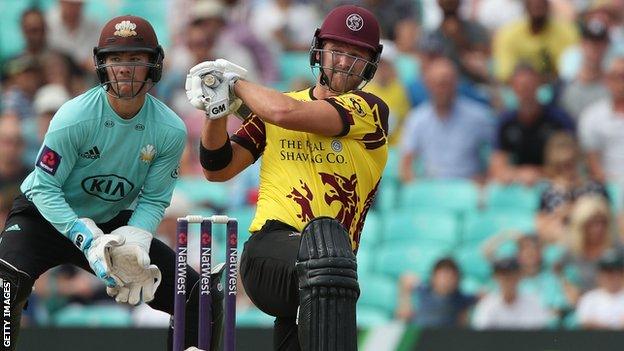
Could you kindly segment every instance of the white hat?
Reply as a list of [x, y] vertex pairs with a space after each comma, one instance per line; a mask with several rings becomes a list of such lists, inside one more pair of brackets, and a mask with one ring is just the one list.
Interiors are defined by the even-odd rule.
[[33, 105], [37, 114], [41, 114], [45, 112], [56, 112], [64, 103], [70, 99], [70, 96], [67, 91], [63, 86], [56, 84], [49, 84], [44, 86], [38, 90], [35, 96]]
[[192, 20], [198, 20], [212, 18], [216, 18], [225, 19], [227, 9], [220, 1], [216, 0], [197, 0], [191, 9], [191, 16]]
[[396, 61], [398, 54], [398, 50], [393, 42], [389, 40], [381, 39], [381, 43], [383, 46], [383, 48], [380, 59], [392, 63]]

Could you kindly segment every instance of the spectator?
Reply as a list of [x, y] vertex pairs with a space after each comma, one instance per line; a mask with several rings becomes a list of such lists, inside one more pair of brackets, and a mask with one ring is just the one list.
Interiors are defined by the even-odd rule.
[[486, 27], [491, 33], [495, 33], [503, 27], [521, 17], [524, 13], [524, 4], [525, 0], [483, 0], [478, 2], [477, 17], [478, 22]]
[[20, 56], [29, 56], [38, 59], [47, 52], [48, 48], [47, 39], [47, 26], [43, 12], [37, 8], [29, 8], [22, 13], [21, 18], [21, 30], [24, 41], [24, 49]]
[[317, 10], [311, 3], [307, 4], [302, 3], [291, 0], [266, 0], [258, 3], [254, 11], [255, 15], [250, 19], [250, 25], [254, 33], [268, 46], [272, 49], [274, 56], [278, 56], [282, 51], [308, 51], [310, 47], [310, 43], [308, 39], [310, 28], [316, 28], [320, 25], [321, 19]]
[[490, 81], [487, 64], [489, 53], [489, 35], [486, 29], [476, 22], [461, 18], [459, 10], [460, 0], [437, 0], [439, 6], [442, 11], [443, 15], [442, 21], [439, 27], [432, 32], [426, 34], [425, 40], [434, 41], [438, 41], [444, 55], [453, 61], [458, 68], [461, 75], [472, 81], [482, 83]]
[[100, 25], [96, 22], [88, 18], [84, 14], [84, 6], [85, 0], [58, 0], [57, 6], [51, 8], [47, 14], [47, 20], [49, 32], [48, 38], [50, 47], [61, 51], [71, 56], [71, 58], [86, 70], [91, 71], [93, 67], [93, 44], [98, 41], [100, 30]]
[[21, 183], [30, 171], [22, 161], [24, 149], [24, 141], [22, 135], [20, 120], [11, 115], [4, 115], [0, 117], [0, 192], [12, 191], [18, 189]]
[[377, 17], [380, 24], [382, 37], [391, 40], [396, 39], [397, 26], [403, 26], [409, 23], [411, 24], [416, 23], [416, 18], [419, 18], [418, 7], [414, 1], [406, 0], [392, 0], [388, 1], [378, 0], [360, 0], [361, 5], [373, 12]]
[[549, 81], [553, 81], [557, 76], [557, 64], [563, 51], [569, 46], [577, 42], [578, 36], [576, 29], [572, 23], [562, 22], [551, 17], [550, 11], [549, 0], [525, 0], [525, 6], [527, 17], [504, 26], [495, 34], [493, 46], [494, 69], [496, 78], [502, 82], [507, 82], [513, 74], [514, 69], [519, 63], [527, 62]]
[[607, 251], [616, 247], [616, 241], [610, 207], [605, 199], [601, 196], [587, 195], [576, 200], [570, 216], [570, 229], [563, 242], [566, 247], [566, 252], [556, 267], [565, 279], [566, 294], [569, 300], [576, 304], [579, 296], [596, 286], [597, 262]]
[[460, 273], [458, 266], [452, 258], [442, 258], [434, 265], [431, 280], [427, 283], [417, 284], [417, 277], [410, 275], [406, 275], [401, 278], [399, 290], [399, 301], [397, 311], [397, 317], [406, 322], [426, 328], [447, 327], [465, 327], [468, 323], [468, 310], [475, 301], [474, 296], [469, 296], [461, 292], [459, 287]]
[[[609, 41], [607, 24], [597, 19], [594, 19], [582, 25], [582, 39], [578, 48], [581, 64], [577, 71], [574, 75], [569, 77], [570, 83], [565, 87], [561, 98], [563, 108], [575, 119], [578, 120], [579, 116], [584, 108], [595, 101], [601, 100], [609, 95], [603, 80], [603, 67], [605, 55], [609, 46]], [[560, 73], [565, 80], [565, 73], [563, 66]]]
[[570, 304], [566, 299], [564, 291], [563, 283], [559, 277], [552, 271], [545, 261], [543, 253], [543, 243], [538, 236], [532, 233], [523, 233], [515, 231], [506, 231], [487, 240], [483, 247], [485, 255], [491, 262], [504, 257], [515, 256], [518, 262], [521, 276], [518, 289], [520, 293], [527, 294], [531, 294], [539, 298], [543, 306], [553, 311], [563, 312], [569, 308]]
[[56, 50], [50, 50], [42, 56], [41, 63], [45, 84], [62, 85], [72, 97], [79, 95], [90, 87], [96, 77], [91, 75], [87, 76], [82, 68], [68, 55]]
[[495, 261], [493, 265], [494, 271], [494, 277], [498, 286], [498, 290], [487, 293], [476, 305], [472, 322], [474, 328], [479, 329], [538, 329], [546, 327], [551, 321], [553, 316], [549, 310], [543, 307], [541, 301], [533, 295], [521, 292], [518, 287], [521, 277], [520, 267], [516, 258], [503, 258]]
[[[416, 72], [428, 72], [430, 64], [445, 56], [442, 42], [433, 37], [424, 35], [418, 43], [418, 57], [420, 62], [416, 64]], [[489, 108], [491, 104], [491, 98], [489, 88], [480, 84], [476, 84], [469, 80], [459, 75], [457, 85], [457, 95], [464, 97], [476, 102], [484, 105]], [[419, 75], [407, 80], [407, 87], [411, 104], [414, 108], [423, 103], [430, 99], [429, 93], [425, 83]]]
[[24, 134], [26, 143], [26, 149], [24, 153], [24, 160], [29, 164], [34, 164], [37, 155], [52, 118], [62, 104], [69, 100], [70, 96], [64, 86], [54, 84], [50, 84], [42, 87], [38, 90], [35, 96], [33, 105], [37, 115], [35, 119], [24, 121], [23, 126], [25, 130]]
[[598, 262], [598, 287], [587, 292], [580, 298], [577, 309], [577, 318], [582, 327], [586, 329], [624, 329], [624, 259], [619, 251], [609, 251], [602, 256]]
[[[389, 144], [394, 145], [399, 140], [406, 114], [410, 108], [406, 90], [397, 74], [395, 66], [398, 53], [396, 48], [392, 42], [387, 41], [382, 43], [384, 45], [380, 61], [374, 79], [366, 86], [364, 90], [372, 93], [379, 97], [388, 104], [389, 110]], [[298, 89], [292, 89], [289, 91], [295, 91]], [[299, 90], [305, 89], [306, 86]]]
[[548, 184], [541, 194], [538, 214], [536, 220], [537, 229], [541, 239], [549, 243], [557, 242], [561, 243], [564, 237], [571, 210], [575, 200], [584, 195], [590, 194], [602, 196], [608, 201], [607, 190], [604, 185], [592, 180], [585, 180], [580, 171], [580, 151], [574, 136], [566, 131], [554, 132], [548, 140], [545, 148], [544, 165], [544, 175], [548, 180]]
[[9, 113], [14, 114], [22, 120], [35, 117], [35, 112], [32, 105], [34, 95], [42, 84], [41, 71], [41, 67], [38, 61], [34, 58], [30, 56], [22, 56], [13, 59], [6, 64], [5, 73], [7, 78], [0, 104], [3, 109], [3, 113]]
[[512, 76], [511, 82], [512, 88], [518, 100], [518, 108], [504, 113], [500, 118], [495, 140], [494, 150], [490, 159], [490, 174], [494, 180], [503, 183], [517, 182], [527, 185], [534, 185], [543, 175], [543, 167], [544, 148], [547, 140], [552, 133], [559, 130], [573, 131], [574, 127], [573, 122], [565, 112], [554, 106], [544, 106], [537, 100], [537, 88], [543, 83], [540, 75], [533, 67], [526, 65], [519, 65]]
[[[170, 70], [160, 83], [158, 87], [158, 95], [171, 106], [173, 110], [180, 114], [188, 130], [188, 141], [181, 163], [181, 175], [201, 175], [202, 171], [199, 163], [198, 150], [197, 146], [201, 135], [201, 127], [206, 119], [205, 114], [193, 108], [188, 102], [184, 88], [184, 84], [188, 68], [207, 60], [223, 58], [248, 68], [248, 79], [254, 82], [257, 78], [257, 73], [254, 67], [253, 58], [247, 49], [240, 46], [235, 42], [231, 42], [224, 36], [226, 8], [216, 0], [205, 0], [195, 4], [192, 13], [192, 19], [186, 30], [186, 46], [177, 50], [177, 54], [171, 63]], [[228, 128], [232, 133], [237, 130], [241, 123], [239, 119], [228, 119]]]
[[413, 160], [421, 156], [425, 171], [425, 177], [432, 178], [466, 178], [479, 179], [483, 174], [483, 169], [480, 158], [480, 154], [484, 146], [488, 146], [492, 138], [492, 125], [488, 118], [490, 113], [481, 106], [462, 97], [456, 97], [457, 77], [457, 72], [452, 62], [445, 58], [439, 58], [430, 64], [427, 69], [425, 79], [432, 100], [423, 104], [412, 111], [408, 115], [402, 136], [401, 149], [400, 175], [403, 182], [408, 182], [414, 179]]
[[604, 99], [591, 105], [581, 113], [579, 125], [579, 133], [582, 146], [587, 156], [589, 175], [598, 182], [614, 182], [621, 186], [624, 186], [624, 55], [614, 59], [608, 66], [606, 74], [606, 81], [610, 94], [610, 98]]

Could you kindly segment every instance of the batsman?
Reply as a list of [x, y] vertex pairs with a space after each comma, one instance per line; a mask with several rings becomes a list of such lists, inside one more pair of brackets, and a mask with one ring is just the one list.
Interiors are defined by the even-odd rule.
[[[43, 141], [34, 169], [21, 185], [22, 194], [15, 199], [0, 238], [0, 279], [10, 287], [10, 314], [4, 314], [4, 329], [9, 328], [0, 349], [15, 350], [20, 326], [20, 317], [37, 278], [50, 268], [63, 264], [72, 264], [93, 273], [106, 285], [108, 294], [121, 303], [137, 304], [144, 301], [153, 308], [172, 314], [174, 309], [175, 252], [152, 235], [163, 217], [164, 211], [169, 204], [178, 173], [178, 166], [186, 141], [186, 129], [180, 118], [164, 104], [147, 93], [161, 78], [164, 53], [149, 22], [142, 18], [128, 15], [111, 19], [102, 29], [99, 41], [93, 51], [95, 70], [101, 84], [64, 104], [53, 118]], [[186, 346], [197, 345], [198, 273], [187, 267], [187, 285], [188, 306]], [[222, 318], [221, 295], [214, 284], [213, 291], [215, 337], [221, 334], [218, 330]]]
[[[379, 23], [371, 12], [361, 7], [347, 5], [332, 9], [314, 35], [310, 50], [310, 64], [317, 77], [317, 83], [310, 88], [285, 94], [244, 80], [244, 69], [224, 60], [202, 62], [190, 70], [186, 81], [187, 96], [192, 105], [207, 112], [200, 144], [200, 159], [206, 178], [211, 181], [226, 181], [260, 159], [260, 186], [256, 212], [250, 228], [252, 234], [243, 250], [240, 272], [245, 290], [256, 306], [266, 313], [276, 317], [274, 327], [274, 350], [336, 351], [357, 350], [356, 302], [360, 294], [355, 257], [366, 215], [374, 199], [387, 158], [388, 107], [379, 97], [361, 90], [374, 76], [381, 52]], [[226, 115], [235, 113], [245, 120], [239, 130], [230, 137], [226, 130]]]

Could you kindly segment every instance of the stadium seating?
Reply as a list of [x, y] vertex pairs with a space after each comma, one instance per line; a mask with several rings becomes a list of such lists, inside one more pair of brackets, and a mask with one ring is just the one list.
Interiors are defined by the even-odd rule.
[[463, 278], [467, 280], [465, 283], [470, 285], [470, 289], [475, 289], [484, 283], [487, 282], [491, 275], [491, 266], [489, 261], [484, 257], [480, 247], [475, 245], [476, 246], [464, 246], [457, 249], [454, 253], [454, 257], [460, 268]]
[[396, 306], [397, 296], [397, 281], [386, 276], [374, 274], [363, 276], [359, 279], [361, 294], [358, 300], [358, 309], [366, 307], [371, 308], [375, 308], [385, 313], [386, 317], [391, 318], [394, 314]]
[[468, 211], [473, 211], [478, 208], [479, 198], [479, 193], [475, 184], [468, 180], [419, 180], [403, 186], [399, 194], [399, 207], [408, 208], [423, 208], [447, 210], [453, 211], [460, 215]]
[[176, 188], [190, 201], [196, 204], [200, 204], [204, 206], [215, 207], [222, 209], [227, 209], [229, 202], [228, 187], [222, 183], [210, 182], [201, 177], [181, 177], [178, 181]]
[[529, 211], [533, 211], [537, 209], [539, 202], [539, 197], [541, 190], [539, 187], [528, 187], [517, 184], [508, 185], [494, 184], [490, 184], [486, 189], [485, 203], [487, 208], [498, 209], [509, 209]]
[[237, 327], [272, 327], [274, 323], [275, 318], [271, 316], [266, 314], [255, 307], [250, 307], [250, 308], [242, 310], [239, 309], [236, 314], [236, 321]]
[[375, 262], [376, 262], [374, 271], [378, 273], [385, 274], [395, 279], [407, 272], [415, 273], [422, 279], [427, 279], [430, 273], [431, 268], [437, 259], [450, 254], [450, 252], [437, 246], [416, 245], [411, 243], [397, 243], [399, 244], [384, 245], [379, 248]]
[[120, 305], [108, 305], [70, 305], [64, 308], [55, 314], [52, 319], [53, 325], [61, 327], [83, 326], [98, 327], [126, 327], [132, 325], [132, 319], [129, 310]]
[[491, 209], [487, 211], [469, 213], [465, 219], [462, 240], [462, 245], [475, 245], [492, 236], [502, 231], [511, 230], [516, 230], [524, 233], [533, 231], [535, 226], [534, 221], [534, 213], [530, 211], [507, 210], [505, 209], [501, 210]]
[[388, 218], [388, 224], [385, 231], [384, 242], [389, 243], [398, 243], [407, 242], [420, 245], [424, 245], [438, 247], [442, 249], [453, 249], [459, 242], [459, 224], [456, 216], [453, 212], [427, 209], [423, 210], [409, 209], [403, 208], [394, 212], [391, 218]]
[[279, 69], [281, 76], [282, 86], [277, 87], [287, 91], [291, 83], [298, 79], [303, 78], [313, 81], [313, 76], [310, 67], [309, 53], [307, 52], [284, 52], [279, 55]]

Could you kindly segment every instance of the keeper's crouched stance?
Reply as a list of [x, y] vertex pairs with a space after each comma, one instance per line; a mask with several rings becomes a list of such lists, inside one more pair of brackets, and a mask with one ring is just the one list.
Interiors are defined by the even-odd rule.
[[[160, 80], [164, 53], [149, 22], [142, 18], [128, 15], [114, 18], [103, 27], [98, 45], [94, 49], [94, 64], [100, 84], [64, 104], [55, 115], [46, 134], [33, 170], [21, 184], [21, 195], [15, 199], [0, 238], [0, 276], [2, 287], [8, 298], [3, 298], [3, 309], [5, 337], [0, 344], [0, 350], [16, 350], [20, 318], [36, 279], [47, 270], [62, 264], [72, 264], [93, 273], [107, 288], [107, 293], [119, 303], [137, 304], [144, 301], [154, 308], [170, 314], [174, 313], [175, 252], [153, 236], [170, 201], [178, 173], [179, 162], [186, 142], [186, 129], [183, 122], [171, 109], [147, 92]], [[186, 288], [189, 293], [186, 336], [186, 346], [197, 345], [198, 284], [199, 274], [188, 267]], [[222, 292], [216, 290], [217, 277], [213, 289], [213, 323], [219, 328], [222, 312]], [[215, 346], [220, 340], [214, 336]]]

